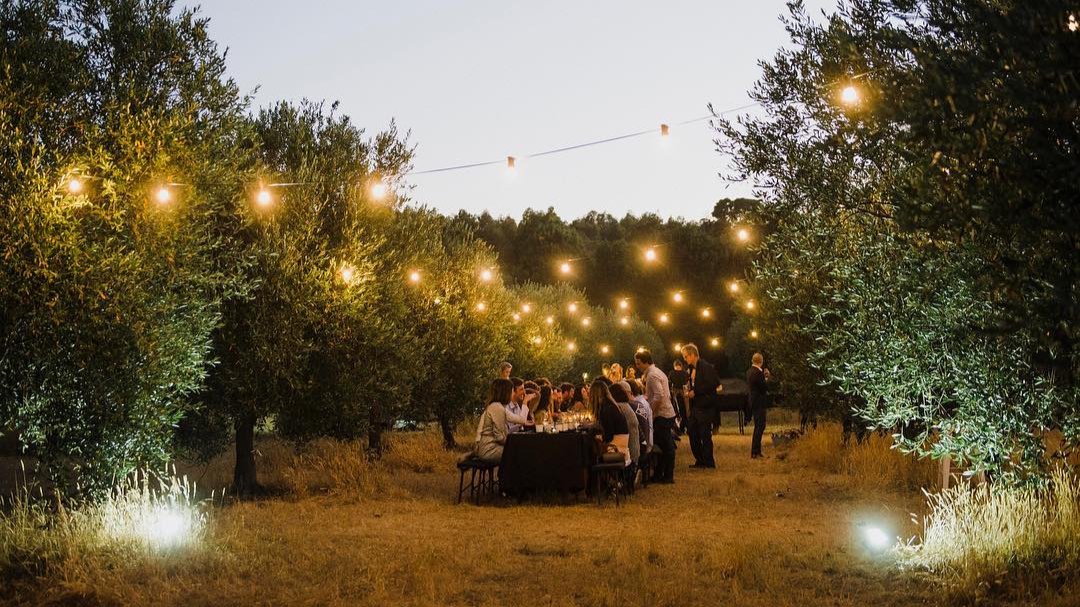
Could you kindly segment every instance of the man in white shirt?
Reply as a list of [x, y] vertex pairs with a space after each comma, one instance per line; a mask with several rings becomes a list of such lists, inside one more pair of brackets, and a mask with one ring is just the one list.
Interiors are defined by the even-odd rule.
[[516, 432], [521, 431], [524, 426], [532, 425], [529, 419], [529, 409], [525, 401], [526, 394], [523, 380], [514, 376], [511, 380], [514, 386], [511, 401], [506, 407], [507, 413], [506, 417], [509, 432]]
[[641, 350], [635, 356], [635, 364], [640, 372], [644, 386], [644, 395], [651, 408], [653, 415], [653, 436], [654, 444], [661, 452], [654, 476], [653, 482], [670, 484], [674, 482], [673, 478], [675, 463], [675, 444], [672, 432], [674, 428], [676, 414], [671, 401], [668, 379], [665, 374], [655, 367], [651, 353], [646, 350]]

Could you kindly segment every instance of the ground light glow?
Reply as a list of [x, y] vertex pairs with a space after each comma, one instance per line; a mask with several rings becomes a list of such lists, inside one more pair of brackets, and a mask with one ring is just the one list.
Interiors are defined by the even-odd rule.
[[187, 543], [189, 534], [191, 530], [191, 521], [174, 507], [167, 507], [163, 506], [152, 513], [144, 522], [142, 534], [150, 544], [162, 547], [174, 547]]
[[865, 525], [862, 530], [863, 538], [868, 547], [875, 551], [879, 552], [888, 548], [892, 542], [890, 536], [880, 527], [872, 525]]

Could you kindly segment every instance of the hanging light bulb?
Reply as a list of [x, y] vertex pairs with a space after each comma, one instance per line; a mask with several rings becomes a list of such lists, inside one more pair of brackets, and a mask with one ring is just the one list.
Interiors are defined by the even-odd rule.
[[1080, 21], [1079, 23], [1077, 17], [1074, 13], [1070, 13], [1067, 20], [1067, 27], [1070, 32], [1075, 32], [1080, 31]]
[[629, 307], [629, 300], [624, 298], [619, 301], [618, 306], [620, 310], [627, 310]]
[[540, 336], [537, 336], [533, 337], [532, 341], [535, 345], [539, 345], [542, 343], [542, 339]]
[[625, 327], [630, 325], [630, 321], [629, 317], [624, 316], [620, 318], [620, 324]]
[[475, 307], [478, 312], [484, 312], [487, 310], [487, 306], [485, 302], [482, 301], [477, 303]]
[[339, 273], [341, 278], [343, 282], [347, 284], [351, 284], [354, 278], [355, 274], [354, 269], [350, 265], [346, 264], [341, 267]]
[[746, 228], [738, 228], [736, 232], [736, 236], [739, 241], [744, 243], [750, 241], [750, 231]]
[[587, 317], [583, 318], [581, 322], [582, 326], [587, 328], [591, 326], [591, 318]]
[[568, 351], [572, 352], [576, 350], [576, 344], [573, 342], [568, 342], [566, 346]]
[[675, 293], [674, 293], [672, 298], [675, 303], [681, 303], [684, 301], [684, 297], [682, 293], [683, 292], [677, 292]]
[[555, 320], [553, 316], [549, 316], [545, 318], [545, 323], [550, 326], [554, 324]]
[[507, 169], [513, 171], [516, 167], [516, 158], [513, 156], [507, 156], [506, 163]]
[[851, 106], [857, 104], [860, 100], [860, 93], [857, 87], [852, 84], [848, 84], [841, 90], [840, 97], [841, 102], [845, 105]]
[[85, 188], [85, 184], [80, 178], [76, 177], [72, 177], [68, 180], [67, 187], [68, 191], [72, 194], [78, 194], [82, 193]]
[[514, 322], [518, 322], [522, 319], [520, 314], [516, 312], [512, 314], [512, 318]]
[[260, 187], [260, 189], [257, 193], [255, 199], [256, 203], [260, 206], [265, 208], [269, 206], [273, 201], [273, 197], [269, 189], [264, 187]]
[[740, 291], [740, 286], [738, 282], [734, 280], [728, 283], [728, 288], [731, 293], [736, 293]]
[[637, 353], [641, 353], [646, 351], [646, 348], [643, 346], [638, 346], [636, 350]]
[[680, 343], [675, 343], [673, 349], [676, 353], [680, 353], [682, 349], [682, 344]]
[[421, 274], [419, 270], [412, 270], [409, 274], [408, 278], [410, 282], [414, 284], [418, 284], [421, 280]]
[[710, 341], [711, 346], [715, 348], [720, 346], [720, 339], [716, 337], [713, 337]]
[[486, 268], [480, 271], [480, 277], [481, 281], [486, 282], [490, 282], [493, 278], [494, 275], [491, 269]]
[[373, 182], [370, 188], [370, 192], [372, 199], [379, 201], [383, 200], [389, 194], [389, 186], [380, 179]]
[[569, 313], [571, 314], [575, 314], [578, 310], [578, 304], [575, 302], [570, 302], [567, 307]]
[[666, 324], [669, 322], [670, 318], [669, 314], [665, 312], [666, 313], [661, 313], [659, 316], [659, 322], [662, 324]]
[[750, 337], [753, 339], [757, 339], [759, 335], [759, 332], [755, 329], [750, 332]]
[[531, 312], [532, 308], [531, 304], [527, 303], [523, 303], [521, 307], [521, 309], [522, 313], [526, 313], [526, 314]]
[[755, 301], [751, 299], [752, 300], [748, 300], [745, 304], [745, 308], [749, 311], [751, 311], [755, 309], [756, 305]]
[[172, 201], [172, 193], [167, 186], [163, 185], [157, 189], [154, 196], [157, 202], [162, 205], [167, 204]]
[[703, 318], [707, 319], [711, 318], [711, 310], [708, 308], [703, 308], [700, 313]]
[[560, 272], [564, 275], [569, 275], [572, 271], [572, 267], [569, 261], [565, 261], [560, 264]]
[[653, 262], [657, 260], [657, 253], [654, 247], [650, 247], [645, 250], [644, 256], [646, 261]]
[[600, 348], [601, 355], [602, 354], [606, 355], [610, 353], [610, 347], [607, 345], [602, 345]]

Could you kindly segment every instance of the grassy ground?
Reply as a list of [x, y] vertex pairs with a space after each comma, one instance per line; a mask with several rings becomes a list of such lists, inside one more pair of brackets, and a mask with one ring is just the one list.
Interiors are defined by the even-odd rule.
[[[214, 509], [202, 547], [161, 556], [144, 554], [121, 565], [108, 556], [75, 559], [41, 577], [13, 576], [0, 598], [6, 604], [321, 605], [586, 605], [621, 607], [640, 605], [829, 605], [833, 606], [950, 604], [960, 598], [927, 574], [901, 571], [889, 557], [874, 555], [862, 545], [860, 524], [879, 524], [906, 538], [918, 531], [910, 515], [926, 507], [917, 489], [892, 490], [859, 478], [858, 462], [841, 462], [825, 473], [812, 448], [790, 454], [767, 448], [768, 460], [750, 461], [748, 437], [727, 424], [716, 439], [717, 470], [689, 470], [689, 449], [681, 443], [675, 485], [644, 488], [622, 506], [553, 502], [521, 505], [503, 500], [477, 506], [453, 504], [457, 480], [452, 455], [432, 451], [437, 437], [400, 444], [380, 470], [345, 474], [338, 469], [356, 454], [337, 454], [342, 461], [319, 468], [319, 447], [306, 455], [307, 475], [299, 478], [295, 466], [271, 465], [272, 454], [264, 453], [268, 477], [290, 488], [290, 496]], [[1038, 604], [1073, 605], [1068, 594], [1038, 598]], [[203, 478], [207, 481], [224, 472], [210, 468]]]

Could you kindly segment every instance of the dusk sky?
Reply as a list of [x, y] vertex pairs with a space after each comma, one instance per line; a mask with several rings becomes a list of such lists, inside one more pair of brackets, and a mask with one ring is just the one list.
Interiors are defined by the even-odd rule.
[[[618, 215], [649, 212], [695, 219], [707, 216], [717, 198], [751, 195], [750, 184], [730, 184], [718, 176], [726, 161], [715, 151], [708, 120], [679, 128], [675, 123], [707, 115], [708, 102], [719, 111], [748, 104], [747, 91], [759, 74], [758, 62], [789, 42], [778, 17], [786, 10], [781, 0], [729, 1], [451, 2], [356, 2], [341, 0], [310, 2], [300, 8], [283, 0], [212, 0], [202, 4], [202, 12], [211, 18], [210, 35], [227, 48], [231, 77], [262, 106], [278, 100], [339, 100], [342, 112], [373, 134], [394, 119], [416, 145], [416, 171], [518, 156], [518, 167], [511, 179], [503, 164], [409, 177], [412, 199], [449, 214], [464, 209], [518, 217], [524, 209], [554, 207], [563, 218], [574, 218], [594, 209]], [[522, 158], [528, 154], [653, 128], [655, 134], [534, 159]], [[833, 2], [808, 1], [808, 10], [818, 15]], [[661, 122], [673, 124], [669, 139], [658, 136]]]

